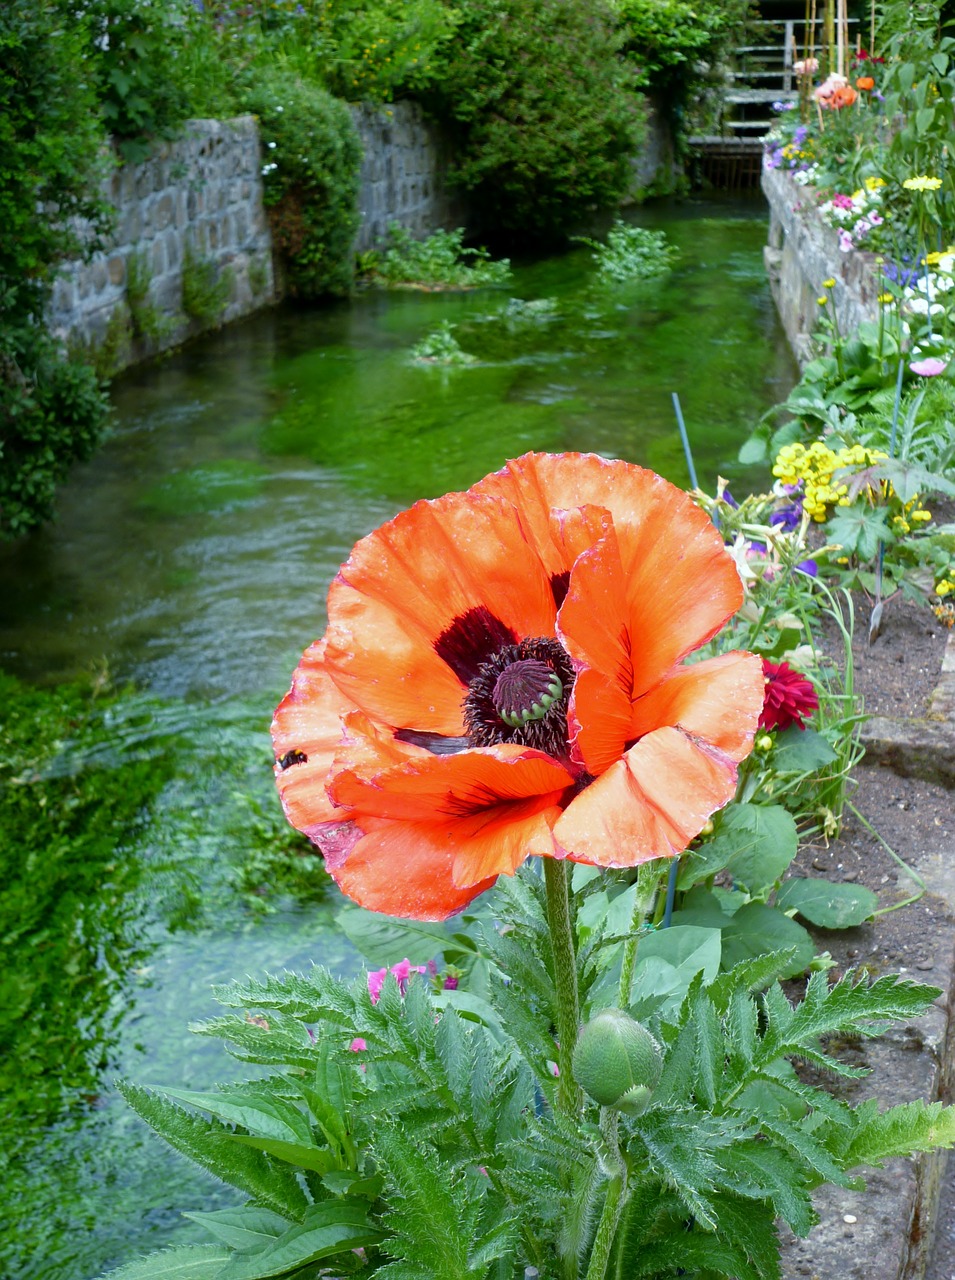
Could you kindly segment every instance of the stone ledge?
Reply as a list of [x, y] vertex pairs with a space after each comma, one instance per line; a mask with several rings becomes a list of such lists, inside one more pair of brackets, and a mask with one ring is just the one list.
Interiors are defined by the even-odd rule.
[[[932, 1256], [940, 1197], [949, 1152], [938, 1151], [886, 1162], [885, 1168], [865, 1172], [867, 1188], [859, 1193], [827, 1185], [813, 1197], [821, 1220], [806, 1240], [797, 1239], [787, 1230], [783, 1230], [783, 1280], [923, 1280]], [[942, 988], [942, 994], [924, 1017], [866, 1044], [865, 1057], [872, 1074], [852, 1099], [859, 1102], [871, 1092], [892, 1103], [919, 1098], [951, 1102], [955, 1075], [955, 863], [950, 846], [907, 852], [907, 860], [924, 880], [932, 910], [919, 918], [919, 949], [930, 972], [912, 975]], [[955, 631], [947, 642], [939, 681], [924, 719], [873, 718], [862, 727], [866, 764], [955, 791]]]

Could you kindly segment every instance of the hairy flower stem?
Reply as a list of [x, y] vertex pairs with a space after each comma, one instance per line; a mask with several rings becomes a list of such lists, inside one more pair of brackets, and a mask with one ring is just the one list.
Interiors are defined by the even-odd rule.
[[658, 860], [653, 860], [639, 865], [630, 930], [624, 947], [618, 1001], [620, 1008], [626, 1010], [630, 1003], [639, 937], [639, 931], [652, 909], [661, 884], [661, 867], [667, 864]]
[[559, 1109], [569, 1116], [579, 1115], [582, 1104], [582, 1094], [573, 1077], [571, 1063], [579, 1026], [579, 1000], [574, 936], [570, 910], [569, 885], [570, 863], [552, 858], [543, 858], [548, 922], [554, 960], [554, 973], [557, 1003], [556, 1014], [558, 1046], [557, 1051], [558, 1077], [557, 1100]]
[[605, 1280], [607, 1268], [626, 1194], [627, 1168], [619, 1149], [618, 1134], [619, 1113], [613, 1109], [602, 1106], [600, 1116], [600, 1126], [603, 1145], [601, 1152], [601, 1162], [605, 1165], [608, 1176], [605, 1202], [594, 1240], [585, 1280]]

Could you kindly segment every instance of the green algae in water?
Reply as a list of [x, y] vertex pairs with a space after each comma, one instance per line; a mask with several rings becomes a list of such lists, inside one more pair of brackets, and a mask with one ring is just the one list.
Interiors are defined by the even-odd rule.
[[5, 710], [0, 771], [0, 850], [5, 887], [0, 923], [6, 943], [0, 1028], [4, 1050], [0, 1080], [6, 1100], [4, 1202], [12, 1212], [0, 1232], [0, 1272], [26, 1280], [84, 1280], [138, 1251], [202, 1236], [178, 1215], [183, 1206], [233, 1203], [236, 1195], [185, 1164], [146, 1133], [111, 1087], [117, 1071], [149, 1083], [197, 1084], [237, 1068], [218, 1046], [188, 1033], [189, 1018], [214, 1015], [210, 986], [243, 971], [306, 965], [318, 957], [340, 969], [355, 965], [350, 948], [334, 929], [338, 898], [327, 893], [329, 878], [308, 843], [285, 823], [273, 788], [263, 710], [242, 702], [226, 707], [193, 705], [75, 685], [40, 691], [0, 675]]
[[248, 460], [226, 458], [188, 471], [176, 472], [159, 481], [144, 493], [140, 499], [140, 507], [162, 517], [175, 518], [185, 515], [203, 514], [251, 502], [260, 496], [263, 480], [269, 474], [266, 468]]

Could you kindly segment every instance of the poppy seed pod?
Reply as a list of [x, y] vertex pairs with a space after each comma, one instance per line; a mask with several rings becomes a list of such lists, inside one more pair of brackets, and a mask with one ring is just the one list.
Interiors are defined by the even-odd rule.
[[573, 1054], [572, 1065], [574, 1078], [590, 1097], [603, 1106], [614, 1106], [636, 1113], [643, 1110], [662, 1070], [662, 1053], [657, 1041], [642, 1025], [620, 1009], [608, 1008], [599, 1013], [581, 1029]]

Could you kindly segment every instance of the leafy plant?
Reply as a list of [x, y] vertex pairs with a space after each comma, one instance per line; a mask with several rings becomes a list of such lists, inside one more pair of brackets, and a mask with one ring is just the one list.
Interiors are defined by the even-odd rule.
[[433, 113], [453, 126], [455, 145], [451, 179], [468, 191], [487, 224], [524, 238], [565, 235], [568, 227], [590, 218], [594, 209], [615, 207], [630, 183], [630, 159], [644, 133], [643, 101], [634, 93], [633, 77], [617, 56], [618, 40], [609, 10], [601, 3], [582, 6], [571, 0], [471, 0], [461, 9], [454, 40], [442, 48], [429, 101]]
[[[539, 879], [523, 871], [502, 887], [497, 909], [503, 926], [483, 938], [496, 968], [485, 999], [455, 990], [432, 992], [421, 976], [385, 977], [377, 1002], [363, 978], [348, 987], [320, 969], [220, 988], [217, 998], [239, 1011], [197, 1029], [227, 1041], [235, 1057], [269, 1067], [265, 1078], [204, 1091], [123, 1089], [132, 1107], [176, 1149], [240, 1190], [246, 1206], [194, 1216], [217, 1241], [158, 1255], [171, 1277], [201, 1266], [208, 1277], [233, 1273], [254, 1280], [321, 1262], [339, 1274], [502, 1280], [529, 1265], [566, 1280], [625, 1273], [662, 1278], [694, 1269], [744, 1280], [778, 1278], [777, 1216], [804, 1236], [817, 1220], [809, 1191], [824, 1181], [858, 1187], [851, 1170], [897, 1155], [955, 1143], [955, 1109], [909, 1102], [880, 1113], [873, 1102], [854, 1108], [800, 1079], [787, 1063], [795, 1056], [846, 1078], [859, 1075], [819, 1043], [828, 1036], [877, 1035], [888, 1021], [914, 1017], [938, 992], [891, 976], [869, 984], [850, 973], [831, 987], [822, 973], [812, 975], [802, 1002], [793, 1005], [770, 979], [781, 957], [743, 961], [718, 976], [688, 953], [682, 994], [641, 1015], [648, 1055], [640, 1060], [650, 1083], [615, 1095], [612, 1070], [602, 1073], [602, 1106], [553, 1073], [554, 966]], [[592, 938], [577, 954], [586, 1021], [580, 1040], [633, 1024], [627, 1015], [599, 1016], [599, 961], [616, 925], [593, 916]], [[114, 1280], [150, 1275], [141, 1261], [110, 1274]], [[578, 1102], [568, 1114], [558, 1095], [569, 1086]], [[588, 1081], [584, 1056], [575, 1056], [575, 1069]]]
[[261, 76], [243, 97], [245, 108], [258, 115], [266, 162], [263, 167], [264, 191], [275, 246], [282, 255], [289, 292], [302, 298], [331, 293], [347, 293], [353, 276], [351, 246], [358, 223], [357, 202], [361, 150], [357, 130], [346, 106], [321, 88], [287, 73], [272, 71]]
[[413, 285], [438, 288], [473, 288], [507, 283], [511, 275], [509, 259], [493, 260], [485, 248], [463, 246], [463, 227], [450, 231], [439, 229], [423, 239], [415, 239], [409, 231], [396, 222], [389, 225], [388, 240], [385, 246], [364, 263], [365, 274], [370, 278], [391, 285]]
[[[109, 407], [94, 371], [77, 360], [67, 360], [46, 332], [42, 320], [57, 267], [64, 257], [92, 250], [109, 225], [109, 210], [96, 193], [97, 180], [104, 176], [103, 137], [96, 100], [90, 85], [75, 73], [82, 50], [83, 26], [63, 23], [51, 7], [13, 0], [0, 11], [0, 223], [5, 227], [0, 246], [0, 537], [15, 538], [52, 516], [55, 489], [74, 463], [89, 456], [105, 430]], [[38, 216], [38, 211], [56, 208], [58, 217]]]
[[126, 296], [134, 335], [148, 343], [157, 343], [167, 336], [175, 326], [173, 317], [165, 316], [150, 296], [151, 276], [145, 253], [135, 252], [129, 255], [126, 265]]
[[447, 365], [466, 365], [475, 363], [476, 357], [463, 350], [454, 336], [455, 325], [445, 320], [439, 328], [414, 345], [411, 352], [412, 359], [420, 363]]
[[232, 285], [233, 275], [231, 268], [220, 270], [214, 261], [198, 257], [187, 247], [183, 262], [182, 275], [182, 292], [183, 308], [187, 315], [205, 325], [215, 324], [220, 318], [228, 300]]
[[670, 269], [678, 256], [679, 250], [667, 243], [666, 233], [635, 226], [616, 219], [603, 244], [586, 236], [574, 238], [594, 249], [593, 257], [600, 277], [603, 281], [617, 283], [650, 278], [663, 274]]

